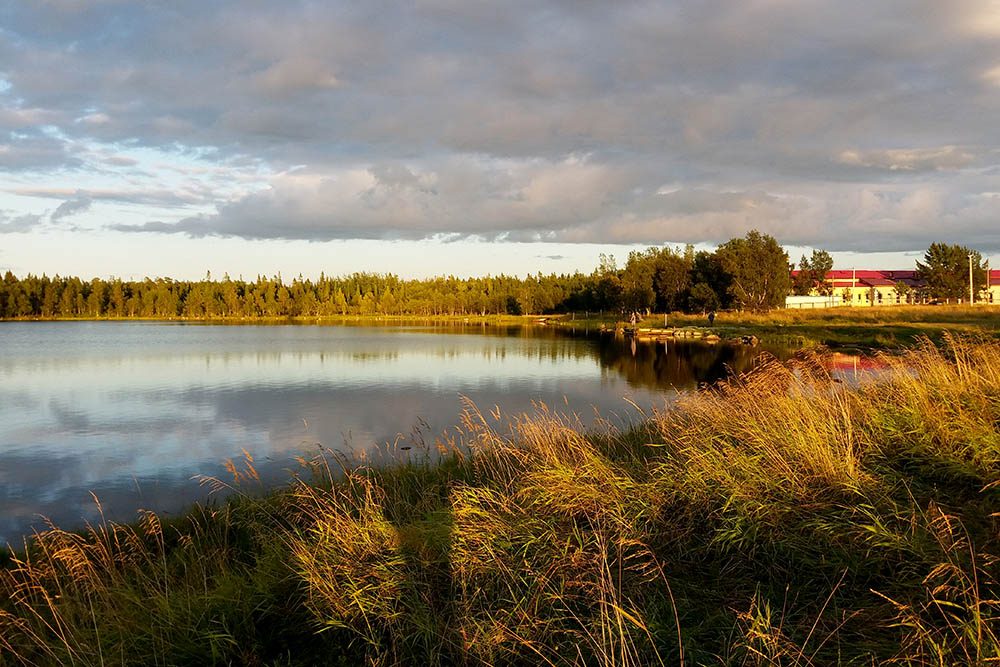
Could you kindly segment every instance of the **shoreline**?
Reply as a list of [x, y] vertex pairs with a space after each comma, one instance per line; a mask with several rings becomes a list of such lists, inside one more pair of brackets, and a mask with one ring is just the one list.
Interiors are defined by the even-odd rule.
[[[1000, 336], [1000, 306], [990, 305], [964, 306], [942, 305], [938, 306], [895, 306], [800, 310], [777, 310], [764, 314], [720, 312], [713, 326], [708, 326], [703, 316], [676, 313], [644, 315], [636, 324], [637, 328], [674, 328], [700, 331], [702, 335], [718, 335], [722, 340], [755, 336], [763, 343], [809, 347], [852, 348], [872, 350], [898, 349], [914, 345], [926, 337], [939, 344], [945, 332], [960, 334], [984, 333], [991, 336]], [[5, 319], [0, 322], [155, 322], [216, 325], [309, 325], [386, 326], [411, 324], [548, 327], [568, 329], [614, 330], [628, 325], [624, 320], [607, 317], [577, 317], [576, 313], [542, 315], [433, 315], [429, 316], [401, 315], [362, 316], [352, 315], [251, 318], [240, 317], [186, 318], [133, 317], [129, 318], [25, 318]]]

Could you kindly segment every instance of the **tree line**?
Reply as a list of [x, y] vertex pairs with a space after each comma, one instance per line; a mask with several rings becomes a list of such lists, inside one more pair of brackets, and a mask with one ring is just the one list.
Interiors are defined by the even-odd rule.
[[773, 238], [752, 231], [746, 238], [731, 240], [713, 252], [695, 252], [693, 248], [655, 248], [631, 253], [621, 269], [613, 256], [602, 255], [600, 265], [591, 273], [457, 278], [453, 276], [405, 280], [393, 274], [361, 273], [338, 277], [320, 276], [318, 280], [259, 276], [251, 281], [230, 278], [187, 281], [162, 278], [126, 281], [117, 278], [84, 280], [76, 277], [27, 276], [19, 279], [8, 271], [0, 283], [0, 318], [120, 318], [143, 317], [227, 318], [312, 317], [343, 315], [512, 315], [568, 312], [703, 311], [733, 307], [763, 309], [778, 305], [788, 288], [787, 255]]
[[[656, 248], [631, 252], [622, 268], [612, 255], [603, 255], [592, 273], [457, 278], [453, 276], [405, 280], [393, 274], [359, 273], [338, 277], [320, 276], [317, 280], [260, 276], [250, 281], [229, 278], [186, 281], [163, 278], [131, 280], [27, 275], [20, 279], [8, 270], [0, 283], [0, 318], [258, 318], [397, 315], [428, 316], [512, 315], [575, 312], [706, 312], [725, 309], [764, 311], [783, 305], [786, 294], [830, 290], [824, 276], [833, 267], [829, 253], [819, 250], [801, 260], [799, 271], [793, 275], [787, 254], [772, 236], [751, 231], [745, 237], [731, 239], [711, 252], [694, 250], [693, 246]], [[968, 249], [934, 243], [918, 268], [927, 277], [929, 288], [961, 297], [962, 262], [968, 262]], [[981, 257], [973, 252], [978, 290], [983, 287]]]

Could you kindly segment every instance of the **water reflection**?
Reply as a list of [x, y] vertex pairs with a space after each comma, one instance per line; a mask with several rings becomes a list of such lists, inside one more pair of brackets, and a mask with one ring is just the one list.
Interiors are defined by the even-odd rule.
[[356, 452], [405, 436], [419, 422], [432, 438], [456, 423], [464, 396], [487, 409], [495, 405], [510, 413], [529, 411], [537, 400], [591, 417], [594, 409], [623, 421], [636, 417], [626, 398], [643, 407], [662, 402], [665, 392], [689, 388], [750, 367], [760, 349], [682, 341], [630, 345], [631, 341], [551, 328], [268, 326], [206, 326], [143, 322], [0, 323], [0, 540], [15, 540], [45, 515], [68, 528], [96, 518], [90, 491], [98, 495], [108, 516], [129, 520], [138, 507], [170, 512], [204, 496], [192, 475], [221, 473], [221, 461], [252, 452], [267, 483], [286, 480], [295, 458], [321, 446]]
[[624, 377], [630, 385], [640, 387], [687, 389], [714, 382], [731, 374], [740, 374], [751, 370], [762, 354], [768, 354], [782, 360], [788, 359], [791, 353], [786, 349], [770, 347], [752, 347], [738, 344], [724, 343], [709, 344], [697, 340], [669, 338], [663, 341], [645, 341], [629, 339], [630, 354], [622, 354], [622, 341], [606, 336], [600, 339], [597, 347], [598, 361], [606, 371]]

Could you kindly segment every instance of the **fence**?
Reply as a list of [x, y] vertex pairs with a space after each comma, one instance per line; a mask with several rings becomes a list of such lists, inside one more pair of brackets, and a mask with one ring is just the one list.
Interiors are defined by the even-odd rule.
[[802, 309], [825, 308], [851, 306], [850, 302], [845, 302], [840, 296], [833, 295], [829, 296], [786, 296], [785, 309]]

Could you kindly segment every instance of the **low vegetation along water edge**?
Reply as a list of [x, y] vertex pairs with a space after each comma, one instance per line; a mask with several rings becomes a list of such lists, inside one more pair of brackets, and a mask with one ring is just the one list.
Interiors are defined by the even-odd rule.
[[[752, 335], [767, 343], [803, 346], [860, 347], [871, 349], [896, 349], [913, 345], [926, 337], [940, 345], [946, 333], [972, 334], [977, 332], [1000, 338], [1000, 307], [984, 305], [908, 305], [873, 307], [843, 307], [809, 310], [784, 309], [761, 313], [728, 311], [719, 312], [711, 329], [724, 338]], [[666, 317], [668, 324], [675, 327], [707, 327], [707, 319], [701, 315], [673, 313]], [[641, 319], [642, 326], [663, 326], [664, 316], [656, 315]]]
[[49, 530], [0, 568], [0, 664], [337, 664], [854, 665], [988, 665], [1000, 662], [1000, 515], [1000, 342], [946, 337], [941, 347], [927, 342], [900, 355], [885, 356], [885, 371], [856, 385], [838, 382], [825, 371], [820, 354], [803, 356], [791, 367], [774, 363], [706, 392], [690, 396], [625, 431], [603, 423], [593, 430], [544, 409], [525, 419], [468, 410], [460, 442], [443, 443], [399, 467], [350, 466], [334, 458], [307, 462], [303, 480], [281, 490], [255, 494], [252, 460], [232, 469], [236, 497], [167, 522], [148, 512], [132, 525], [102, 523], [81, 534]]
[[[907, 305], [875, 307], [845, 307], [809, 310], [776, 310], [765, 313], [719, 311], [711, 327], [705, 314], [666, 313], [645, 315], [638, 319], [637, 326], [697, 329], [703, 334], [715, 333], [723, 338], [755, 336], [764, 343], [802, 347], [857, 347], [871, 349], [895, 349], [913, 345], [926, 337], [940, 345], [946, 332], [963, 334], [982, 333], [1000, 338], [1000, 307], [988, 305]], [[317, 324], [371, 326], [554, 326], [581, 331], [613, 330], [631, 325], [620, 312], [573, 312], [538, 315], [342, 315], [282, 317], [227, 317], [210, 318], [106, 317], [97, 319], [110, 322], [140, 320], [227, 324]], [[54, 318], [76, 320], [82, 318]]]

